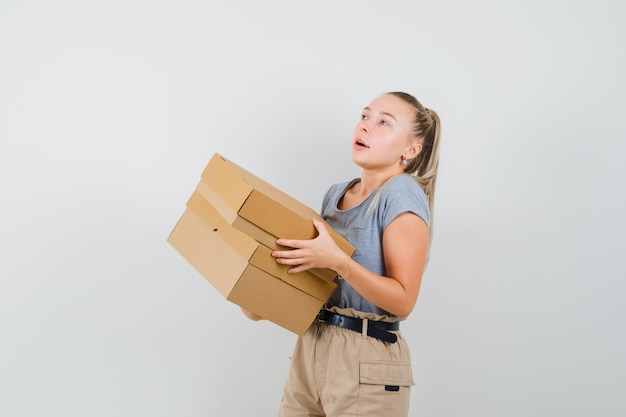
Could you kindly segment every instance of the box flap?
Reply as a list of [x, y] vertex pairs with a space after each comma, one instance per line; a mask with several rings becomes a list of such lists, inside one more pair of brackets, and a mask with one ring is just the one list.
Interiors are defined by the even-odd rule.
[[311, 220], [314, 217], [318, 218], [316, 213], [311, 212], [305, 217], [297, 213], [289, 207], [280, 204], [266, 194], [255, 189], [251, 193], [247, 200], [239, 211], [239, 215], [274, 235], [274, 236], [292, 239], [307, 240], [317, 237], [317, 232]]

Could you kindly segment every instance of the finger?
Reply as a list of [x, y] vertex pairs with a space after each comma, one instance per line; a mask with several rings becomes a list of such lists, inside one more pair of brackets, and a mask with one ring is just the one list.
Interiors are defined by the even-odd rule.
[[295, 251], [297, 250], [291, 250], [289, 251], [273, 251], [271, 254], [273, 257], [278, 258], [290, 259], [297, 258], [300, 256], [298, 252]]
[[295, 248], [301, 248], [303, 243], [304, 242], [300, 240], [286, 239], [277, 239], [276, 242], [279, 246], [283, 246]]
[[327, 230], [325, 225], [324, 222], [320, 221], [319, 219], [313, 218], [312, 220], [315, 227], [319, 234], [322, 234], [327, 233]]
[[280, 258], [276, 258], [276, 262], [280, 264], [289, 265], [300, 265], [305, 261], [301, 258], [288, 258], [278, 257]]
[[287, 272], [291, 274], [298, 273], [306, 270], [306, 268], [302, 266], [298, 266], [296, 267], [290, 268]]

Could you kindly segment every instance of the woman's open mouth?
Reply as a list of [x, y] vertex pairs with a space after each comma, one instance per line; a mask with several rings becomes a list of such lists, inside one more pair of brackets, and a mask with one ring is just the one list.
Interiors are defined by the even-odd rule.
[[364, 141], [360, 139], [356, 139], [354, 143], [354, 147], [358, 149], [360, 149], [369, 148], [369, 147]]

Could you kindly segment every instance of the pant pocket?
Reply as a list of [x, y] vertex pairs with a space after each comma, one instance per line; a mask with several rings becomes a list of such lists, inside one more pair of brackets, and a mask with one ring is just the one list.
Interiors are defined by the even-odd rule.
[[412, 373], [411, 364], [407, 362], [381, 361], [361, 361], [359, 367], [359, 380], [358, 417], [373, 416], [383, 416], [388, 417], [407, 416], [410, 396], [410, 388], [414, 383]]

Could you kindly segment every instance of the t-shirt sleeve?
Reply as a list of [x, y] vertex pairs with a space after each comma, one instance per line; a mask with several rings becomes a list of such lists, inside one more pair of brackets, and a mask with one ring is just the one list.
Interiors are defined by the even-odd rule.
[[380, 212], [381, 218], [380, 220], [383, 230], [399, 215], [406, 212], [411, 212], [422, 218], [428, 226], [430, 221], [430, 216], [427, 199], [419, 183], [414, 179], [407, 175], [403, 175], [392, 181], [380, 191], [383, 193], [381, 197], [382, 209]]
[[327, 208], [337, 191], [337, 184], [334, 184], [326, 191], [323, 197], [322, 202], [320, 213], [323, 217], [323, 215], [326, 211]]

